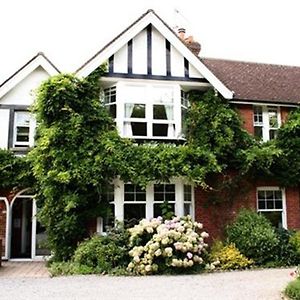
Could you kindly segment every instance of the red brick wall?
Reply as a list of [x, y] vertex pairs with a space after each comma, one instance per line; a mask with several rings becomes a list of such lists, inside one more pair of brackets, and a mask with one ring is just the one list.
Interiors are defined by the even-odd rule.
[[0, 201], [0, 240], [2, 240], [2, 244], [0, 244], [1, 250], [1, 256], [4, 256], [5, 254], [5, 250], [6, 232], [6, 228], [7, 210], [5, 201], [1, 200]]
[[254, 134], [253, 117], [253, 105], [245, 104], [241, 105], [235, 105], [235, 107], [239, 113], [242, 119], [244, 127], [249, 133]]
[[[217, 204], [212, 204], [209, 199], [210, 192], [207, 192], [200, 188], [195, 188], [195, 220], [204, 224], [204, 228], [210, 235], [210, 241], [217, 238], [223, 238], [225, 226], [232, 221], [241, 208], [251, 208], [256, 210], [257, 206], [256, 193], [256, 188], [260, 186], [279, 186], [273, 183], [275, 182], [260, 181], [259, 183], [253, 184], [245, 187], [245, 191], [236, 196], [232, 201], [221, 202]], [[296, 188], [286, 188], [285, 192], [286, 198], [286, 204], [287, 224], [289, 229], [300, 229], [300, 199], [299, 188], [295, 187]], [[219, 199], [224, 199], [220, 193]], [[243, 191], [243, 186], [241, 186], [241, 191]]]

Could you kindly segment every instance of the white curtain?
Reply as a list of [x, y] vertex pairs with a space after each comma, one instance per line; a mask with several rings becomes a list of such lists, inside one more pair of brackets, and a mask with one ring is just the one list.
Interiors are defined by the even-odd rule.
[[131, 118], [132, 113], [134, 108], [134, 104], [132, 103], [126, 103], [125, 106], [125, 118]]
[[[134, 108], [134, 104], [132, 103], [126, 103], [125, 106], [125, 118], [131, 118], [132, 113]], [[132, 135], [132, 129], [131, 122], [125, 122], [124, 125], [124, 135], [128, 137], [131, 137]]]
[[[164, 108], [165, 106], [166, 115], [168, 120], [174, 120], [173, 111], [173, 106], [169, 105], [165, 105]], [[175, 125], [173, 124], [169, 124], [168, 127], [168, 137], [172, 138], [173, 137], [175, 136]]]

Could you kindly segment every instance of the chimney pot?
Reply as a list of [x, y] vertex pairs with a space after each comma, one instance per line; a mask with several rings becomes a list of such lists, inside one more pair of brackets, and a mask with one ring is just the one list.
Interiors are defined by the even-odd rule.
[[179, 28], [178, 31], [178, 35], [181, 40], [184, 40], [185, 39], [185, 35], [186, 31], [184, 28]]

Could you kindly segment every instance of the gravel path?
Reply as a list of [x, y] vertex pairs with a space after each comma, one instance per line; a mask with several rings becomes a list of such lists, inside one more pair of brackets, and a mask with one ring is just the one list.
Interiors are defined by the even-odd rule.
[[118, 299], [131, 300], [137, 299], [150, 300], [158, 299], [187, 300], [197, 300], [201, 299], [212, 300], [228, 299], [233, 300], [237, 299], [248, 300], [275, 300], [280, 299], [280, 292], [291, 279], [290, 272], [295, 269], [270, 269], [266, 270], [242, 271], [209, 274], [178, 276], [159, 276], [137, 277], [84, 276], [63, 277], [49, 278], [0, 278], [0, 300], [41, 300], [72, 300], [83, 299], [88, 300], [92, 299], [103, 300], [109, 299], [114, 300]]

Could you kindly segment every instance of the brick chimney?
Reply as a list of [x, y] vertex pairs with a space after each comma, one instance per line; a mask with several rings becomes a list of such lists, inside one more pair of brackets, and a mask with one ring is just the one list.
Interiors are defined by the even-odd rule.
[[197, 56], [199, 55], [201, 48], [201, 44], [194, 40], [193, 36], [191, 36], [185, 37], [186, 30], [183, 28], [179, 28], [178, 31], [178, 36], [189, 49]]

